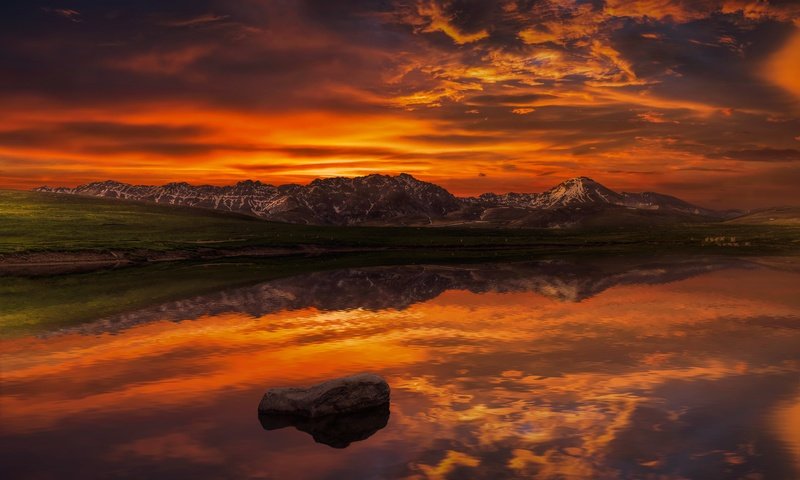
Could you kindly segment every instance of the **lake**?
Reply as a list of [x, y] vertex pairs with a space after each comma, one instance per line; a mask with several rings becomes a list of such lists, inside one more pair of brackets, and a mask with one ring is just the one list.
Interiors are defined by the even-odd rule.
[[[779, 259], [578, 257], [503, 264], [377, 267], [319, 272], [191, 297], [33, 335], [2, 339], [0, 462], [3, 479], [73, 478], [408, 479], [588, 478], [595, 479], [800, 479], [800, 269]], [[258, 417], [257, 407], [266, 389], [279, 386], [300, 386], [361, 372], [379, 373], [391, 384], [391, 409], [341, 418], [281, 425]]]

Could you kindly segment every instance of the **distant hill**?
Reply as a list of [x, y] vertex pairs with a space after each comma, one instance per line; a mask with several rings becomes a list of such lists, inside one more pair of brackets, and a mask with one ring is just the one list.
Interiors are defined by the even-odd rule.
[[636, 193], [616, 192], [587, 177], [579, 177], [568, 180], [542, 193], [483, 194], [477, 197], [458, 198], [440, 186], [419, 180], [408, 174], [392, 176], [374, 174], [361, 177], [316, 179], [306, 186], [294, 184], [275, 186], [251, 180], [243, 181], [231, 186], [191, 185], [187, 183], [172, 183], [161, 186], [132, 185], [113, 181], [96, 182], [72, 188], [62, 187], [38, 187], [37, 191], [132, 200], [215, 209], [247, 214], [269, 220], [312, 225], [365, 225], [382, 226], [405, 225], [455, 225], [501, 227], [543, 227], [558, 228], [592, 226], [636, 225], [718, 221], [730, 217], [729, 213], [706, 209], [671, 196], [652, 192]]
[[800, 225], [800, 207], [777, 207], [757, 211], [731, 219], [727, 223], [757, 225], [789, 225], [796, 226]]

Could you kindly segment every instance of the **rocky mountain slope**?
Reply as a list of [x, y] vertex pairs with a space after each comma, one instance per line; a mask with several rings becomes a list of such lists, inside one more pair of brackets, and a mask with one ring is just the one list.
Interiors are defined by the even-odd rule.
[[652, 192], [636, 193], [617, 193], [587, 177], [577, 177], [566, 181], [542, 193], [531, 193], [527, 194], [513, 193], [498, 195], [490, 193], [479, 196], [478, 201], [488, 207], [504, 206], [537, 210], [552, 210], [563, 208], [593, 205], [613, 205], [636, 209], [649, 210], [663, 210], [694, 215], [717, 216], [716, 212], [693, 205], [672, 196]]
[[216, 209], [247, 214], [274, 221], [322, 225], [445, 225], [462, 224], [490, 226], [533, 227], [562, 227], [587, 225], [635, 224], [704, 221], [727, 218], [728, 214], [698, 207], [671, 196], [651, 192], [639, 193], [618, 193], [585, 176], [570, 179], [542, 193], [528, 193], [484, 194], [477, 197], [459, 198], [437, 185], [419, 180], [407, 174], [392, 176], [374, 174], [362, 177], [316, 179], [306, 186], [294, 184], [275, 186], [249, 180], [230, 186], [191, 185], [187, 183], [172, 183], [161, 186], [132, 185], [113, 181], [96, 182], [72, 188], [60, 187], [39, 187], [37, 191], [105, 197]]

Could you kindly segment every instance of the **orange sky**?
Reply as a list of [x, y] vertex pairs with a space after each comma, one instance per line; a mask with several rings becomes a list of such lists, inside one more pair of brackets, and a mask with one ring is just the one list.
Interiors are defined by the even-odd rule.
[[0, 188], [30, 188], [44, 184], [68, 186], [105, 179], [152, 184], [176, 182], [227, 184], [250, 177], [274, 184], [311, 181], [315, 177], [405, 172], [442, 185], [458, 195], [512, 191], [541, 191], [566, 178], [585, 174], [619, 191], [657, 190], [713, 207], [753, 207], [800, 203], [800, 85], [797, 59], [800, 54], [800, 3], [787, 1], [668, 1], [570, 0], [477, 2], [464, 0], [393, 0], [384, 2], [301, 0], [274, 2], [256, 0], [139, 2], [134, 5], [86, 0], [61, 10], [38, 2], [11, 2], [0, 10], [0, 101], [4, 107], [0, 131]]

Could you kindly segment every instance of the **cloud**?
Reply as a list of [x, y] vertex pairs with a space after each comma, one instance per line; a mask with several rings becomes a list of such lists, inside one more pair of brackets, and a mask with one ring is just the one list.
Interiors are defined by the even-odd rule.
[[0, 130], [0, 145], [31, 146], [48, 146], [52, 147], [63, 146], [68, 143], [75, 142], [85, 144], [97, 141], [106, 142], [127, 142], [136, 143], [155, 140], [195, 138], [210, 133], [210, 128], [199, 125], [181, 125], [177, 126], [161, 124], [138, 124], [111, 122], [74, 121], [61, 123], [49, 123], [38, 125], [34, 127], [6, 130]]
[[758, 149], [730, 150], [718, 153], [708, 154], [709, 158], [719, 158], [752, 162], [789, 162], [800, 161], [800, 150], [794, 149], [761, 148]]
[[436, 134], [419, 134], [402, 137], [405, 140], [417, 143], [439, 145], [454, 145], [452, 144], [467, 145], [494, 144], [505, 142], [505, 137], [496, 135], [466, 134], [450, 134], [446, 135]]
[[211, 13], [206, 13], [184, 19], [164, 21], [159, 24], [171, 27], [193, 27], [202, 26], [223, 21], [230, 18], [230, 15], [219, 15]]
[[419, 32], [434, 32], [438, 31], [443, 33], [452, 39], [455, 43], [460, 44], [470, 43], [489, 37], [487, 30], [479, 30], [471, 32], [466, 32], [454, 25], [453, 20], [439, 5], [435, 0], [429, 2], [420, 2], [417, 6], [417, 12], [419, 15], [419, 21], [416, 26]]
[[42, 7], [40, 9], [46, 13], [55, 15], [60, 16], [74, 22], [78, 23], [82, 21], [80, 12], [72, 9], [62, 8], [58, 8]]
[[651, 19], [670, 22], [683, 23], [705, 18], [709, 15], [711, 2], [699, 1], [640, 0], [633, 2], [625, 0], [607, 0], [604, 9], [605, 14], [615, 17], [624, 17], [640, 19]]
[[171, 50], [159, 49], [147, 52], [136, 53], [127, 57], [110, 59], [109, 63], [110, 67], [141, 74], [174, 75], [186, 70], [203, 57], [212, 53], [212, 47], [199, 45], [185, 47]]
[[[65, 13], [19, 1], [5, 2], [0, 20], [0, 95], [5, 119], [0, 129], [0, 156], [29, 159], [26, 165], [7, 163], [1, 168], [18, 186], [25, 174], [38, 183], [49, 175], [73, 184], [95, 174], [108, 177], [225, 183], [243, 173], [232, 165], [258, 165], [274, 184], [335, 173], [412, 171], [418, 176], [464, 189], [455, 193], [478, 193], [474, 189], [507, 190], [548, 172], [557, 177], [601, 174], [655, 190], [657, 176], [672, 187], [694, 175], [707, 181], [732, 169], [764, 174], [779, 165], [797, 169], [793, 151], [800, 128], [796, 67], [798, 2], [729, 0], [570, 1], [366, 0], [275, 2], [243, 0], [177, 0], [173, 2], [114, 2], [86, 0]], [[53, 175], [59, 161], [64, 175]]]
[[664, 118], [664, 113], [649, 111], [647, 112], [638, 113], [637, 116], [640, 119], [645, 122], [652, 123], [680, 123], [674, 120], [669, 120]]
[[539, 101], [547, 101], [559, 98], [555, 95], [540, 93], [520, 93], [518, 94], [481, 94], [470, 96], [465, 99], [466, 103], [477, 105], [508, 105], [508, 106], [533, 103]]

